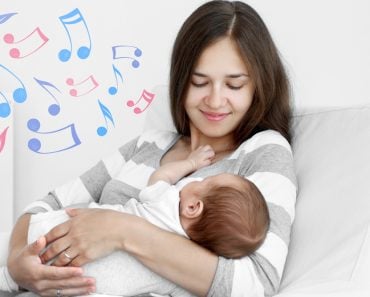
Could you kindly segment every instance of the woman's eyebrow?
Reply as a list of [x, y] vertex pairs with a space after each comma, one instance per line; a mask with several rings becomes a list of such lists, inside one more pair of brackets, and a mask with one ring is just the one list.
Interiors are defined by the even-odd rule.
[[[243, 73], [237, 73], [235, 74], [230, 74], [225, 76], [228, 78], [236, 78], [245, 77], [249, 77], [249, 74]], [[198, 72], [193, 72], [194, 77], [195, 76], [204, 77], [209, 77], [206, 74]]]
[[226, 76], [226, 77], [231, 78], [247, 77], [249, 77], [249, 74], [244, 73], [240, 73], [238, 74], [231, 74]]
[[193, 72], [193, 75], [202, 77], [206, 77], [208, 76], [204, 74], [199, 72]]

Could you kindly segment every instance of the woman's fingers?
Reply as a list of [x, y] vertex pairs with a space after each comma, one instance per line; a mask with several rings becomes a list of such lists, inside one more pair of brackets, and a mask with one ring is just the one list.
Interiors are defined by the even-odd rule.
[[39, 293], [43, 296], [56, 296], [56, 290], [60, 290], [60, 296], [68, 296], [87, 295], [91, 293], [95, 292], [96, 287], [95, 286], [95, 281], [93, 278], [79, 277], [74, 277], [72, 278], [61, 279], [55, 280], [45, 280], [40, 282], [39, 289]]
[[53, 228], [45, 235], [48, 244], [49, 243], [53, 242], [56, 240], [64, 236], [69, 232], [70, 227], [70, 223], [71, 222], [67, 221], [63, 223], [58, 225]]
[[67, 278], [81, 277], [83, 274], [83, 269], [80, 267], [65, 267], [49, 266], [45, 266], [44, 264], [43, 268], [44, 267], [40, 276], [41, 279], [52, 280], [69, 279]]
[[[90, 287], [80, 287], [82, 288], [78, 288], [54, 289], [50, 289], [40, 293], [40, 296], [45, 297], [67, 296], [83, 296], [88, 295], [95, 292], [95, 286], [93, 289]], [[59, 289], [59, 294], [58, 292]]]
[[53, 263], [53, 265], [58, 266], [64, 266], [68, 265], [78, 256], [77, 252], [73, 251], [73, 249], [71, 248], [67, 248], [67, 249], [60, 253]]
[[[68, 234], [70, 226], [69, 222], [66, 222], [58, 225], [48, 232], [45, 236], [48, 246], [46, 250], [40, 255], [40, 257], [43, 263], [47, 263], [59, 255], [69, 247], [70, 243], [65, 236]], [[69, 259], [63, 259], [61, 258], [59, 262], [67, 264], [71, 261], [65, 261]], [[64, 265], [59, 265], [62, 266]]]

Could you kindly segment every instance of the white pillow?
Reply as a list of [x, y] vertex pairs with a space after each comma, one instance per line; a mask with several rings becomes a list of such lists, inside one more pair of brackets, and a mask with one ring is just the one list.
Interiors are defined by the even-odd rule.
[[360, 107], [307, 113], [295, 116], [293, 127], [294, 138], [293, 143], [293, 149], [299, 190], [296, 207], [296, 217], [293, 225], [290, 248], [280, 291], [289, 292], [304, 288], [309, 288], [318, 284], [338, 282], [348, 282], [359, 287], [369, 287], [370, 279], [370, 236], [368, 232], [370, 221], [370, 107]]

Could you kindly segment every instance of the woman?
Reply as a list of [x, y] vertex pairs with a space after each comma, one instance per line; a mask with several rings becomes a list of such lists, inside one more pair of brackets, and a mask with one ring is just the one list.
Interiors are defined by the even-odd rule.
[[[267, 200], [271, 219], [271, 226], [265, 241], [258, 251], [251, 256], [236, 260], [226, 259], [215, 255], [187, 239], [160, 229], [137, 217], [107, 210], [77, 209], [70, 211], [71, 220], [54, 228], [47, 236], [28, 246], [25, 238], [30, 215], [25, 214], [18, 221], [13, 231], [8, 266], [10, 274], [20, 286], [35, 292], [42, 296], [74, 296], [93, 292], [95, 288], [94, 280], [84, 276], [80, 266], [112, 252], [121, 250], [130, 253], [150, 269], [198, 296], [269, 296], [274, 294], [278, 288], [287, 253], [291, 223], [294, 217], [294, 206], [296, 194], [296, 185], [291, 154], [289, 128], [290, 114], [288, 81], [282, 64], [268, 30], [259, 16], [252, 8], [241, 2], [211, 1], [199, 7], [185, 22], [179, 32], [173, 48], [170, 76], [170, 96], [172, 117], [178, 133], [164, 132], [145, 134], [125, 145], [110, 160], [103, 160], [73, 183], [61, 187], [47, 196], [42, 203], [36, 202], [29, 207], [29, 212], [37, 212], [47, 203], [45, 210], [71, 204], [75, 195], [85, 193], [85, 202], [96, 200], [110, 202], [120, 195], [131, 196], [146, 185], [151, 172], [162, 164], [186, 158], [191, 151], [202, 145], [211, 144], [216, 154], [212, 164], [193, 173], [194, 177], [205, 177], [223, 172], [227, 172], [246, 176], [254, 182]], [[57, 255], [56, 265], [65, 267], [49, 267], [42, 264]], [[51, 243], [50, 248], [39, 258], [39, 253], [47, 243]]]

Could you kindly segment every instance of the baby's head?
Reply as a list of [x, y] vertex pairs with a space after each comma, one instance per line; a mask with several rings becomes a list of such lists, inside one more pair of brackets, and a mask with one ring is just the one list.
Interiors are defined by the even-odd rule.
[[183, 187], [180, 193], [180, 217], [181, 223], [187, 234], [191, 239], [204, 247], [221, 256], [229, 258], [239, 258], [248, 255], [256, 250], [261, 244], [266, 236], [269, 225], [269, 215], [267, 205], [264, 198], [256, 186], [250, 181], [240, 176], [226, 173], [217, 175], [206, 178], [204, 180], [191, 182]]

